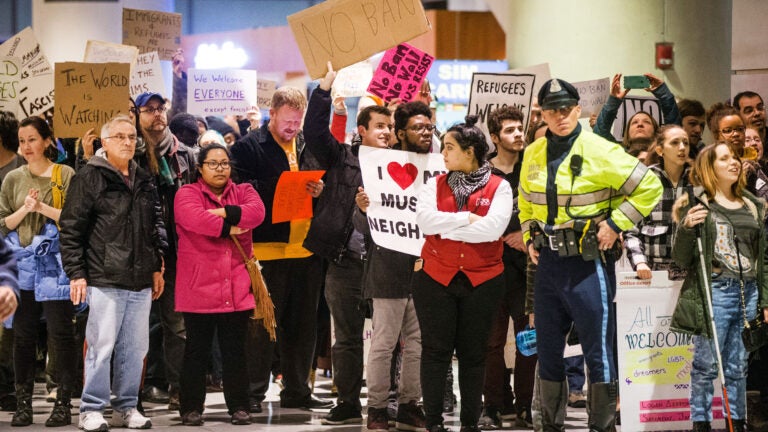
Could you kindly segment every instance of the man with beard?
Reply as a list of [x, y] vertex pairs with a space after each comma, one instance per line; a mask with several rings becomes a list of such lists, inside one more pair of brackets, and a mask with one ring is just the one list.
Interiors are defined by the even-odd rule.
[[[484, 401], [484, 410], [478, 425], [480, 429], [496, 429], [502, 427], [502, 420], [517, 417], [516, 425], [524, 427], [531, 426], [531, 401], [533, 392], [534, 374], [537, 356], [525, 357], [516, 349], [514, 376], [514, 394], [509, 384], [510, 378], [504, 359], [504, 348], [506, 344], [509, 318], [513, 317], [515, 333], [521, 332], [529, 321], [524, 309], [526, 292], [526, 272], [527, 258], [516, 206], [509, 224], [502, 239], [504, 243], [503, 259], [506, 282], [506, 290], [492, 327], [488, 343], [483, 391]], [[522, 111], [511, 107], [502, 107], [490, 113], [488, 120], [488, 128], [491, 139], [497, 150], [488, 156], [494, 174], [504, 177], [511, 184], [516, 204], [525, 139]]]
[[[400, 377], [397, 415], [395, 421], [398, 430], [423, 431], [425, 427], [424, 411], [417, 404], [421, 396], [420, 368], [421, 354], [421, 333], [411, 294], [411, 280], [418, 257], [380, 247], [372, 241], [366, 213], [370, 200], [361, 186], [356, 197], [358, 207], [354, 216], [354, 228], [364, 234], [366, 239], [367, 260], [363, 278], [364, 299], [372, 299], [373, 311], [372, 317], [373, 331], [367, 366], [368, 407], [367, 430], [388, 430], [390, 418], [387, 410], [392, 353], [401, 336], [404, 344]], [[432, 133], [435, 127], [431, 120], [431, 112], [428, 106], [421, 102], [411, 102], [399, 105], [395, 112], [395, 133], [398, 139], [395, 149], [424, 154], [429, 153], [432, 143]]]
[[766, 114], [763, 100], [760, 95], [752, 91], [745, 91], [737, 94], [734, 98], [734, 107], [739, 110], [745, 121], [747, 126], [757, 130], [763, 143], [766, 141]]
[[[181, 370], [186, 337], [183, 316], [175, 310], [176, 249], [177, 242], [173, 210], [175, 193], [183, 185], [191, 182], [196, 165], [191, 150], [173, 135], [168, 126], [167, 109], [165, 99], [158, 93], [146, 92], [137, 96], [135, 100], [140, 129], [145, 145], [145, 152], [134, 157], [142, 168], [146, 169], [154, 176], [162, 208], [163, 222], [168, 235], [169, 252], [165, 255], [164, 293], [153, 306], [153, 314], [159, 314], [163, 332], [163, 346], [165, 379], [169, 385], [169, 410], [178, 410], [179, 377]], [[152, 365], [148, 363], [148, 369], [152, 370]]]

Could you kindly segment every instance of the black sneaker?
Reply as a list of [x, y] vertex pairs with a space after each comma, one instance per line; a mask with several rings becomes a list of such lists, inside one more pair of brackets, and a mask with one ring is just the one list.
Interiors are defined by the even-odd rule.
[[404, 404], [403, 403], [399, 404], [396, 420], [396, 429], [401, 430], [419, 432], [423, 432], [426, 424], [425, 415], [421, 407], [417, 405], [417, 401], [411, 401]]
[[502, 421], [501, 417], [500, 412], [497, 408], [493, 407], [485, 407], [485, 408], [478, 422], [477, 427], [482, 430], [494, 430], [502, 428]]
[[67, 402], [60, 401], [56, 401], [52, 411], [48, 419], [46, 420], [45, 425], [47, 427], [57, 427], [66, 426], [71, 424], [71, 405]]
[[528, 407], [519, 410], [516, 417], [514, 425], [517, 427], [521, 427], [531, 429], [533, 428], [531, 409]]
[[321, 421], [322, 424], [327, 425], [339, 425], [357, 423], [362, 423], [362, 418], [361, 411], [352, 404], [347, 402], [339, 401]]
[[387, 408], [377, 408], [369, 407], [367, 414], [367, 429], [370, 431], [378, 430], [379, 431], [389, 431], [389, 418]]

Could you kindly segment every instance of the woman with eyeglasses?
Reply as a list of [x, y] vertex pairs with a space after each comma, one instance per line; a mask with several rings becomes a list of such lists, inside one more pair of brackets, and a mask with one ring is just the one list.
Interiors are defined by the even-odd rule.
[[[687, 194], [680, 198], [673, 209], [677, 230], [672, 252], [674, 261], [688, 272], [680, 293], [670, 326], [671, 330], [694, 335], [694, 356], [691, 373], [691, 387], [690, 404], [693, 431], [711, 431], [713, 383], [718, 374], [717, 361], [721, 360], [734, 431], [743, 431], [746, 417], [746, 392], [747, 354], [740, 336], [746, 320], [752, 320], [759, 314], [761, 320], [768, 321], [768, 289], [764, 259], [766, 236], [763, 227], [765, 204], [745, 189], [745, 179], [741, 162], [731, 147], [723, 142], [706, 146], [698, 155], [691, 171], [690, 181], [704, 191], [696, 192], [697, 202], [691, 202]], [[715, 358], [714, 341], [704, 289], [710, 289], [716, 333], [721, 359]], [[720, 127], [738, 128], [738, 122], [727, 123], [720, 121]], [[700, 257], [696, 237], [701, 236], [701, 248], [705, 257]], [[703, 261], [706, 269], [700, 268]]]
[[467, 116], [466, 122], [451, 127], [443, 137], [443, 155], [448, 172], [430, 180], [420, 193], [416, 211], [417, 223], [427, 238], [421, 253], [423, 266], [413, 279], [413, 298], [422, 336], [421, 377], [427, 431], [444, 432], [442, 413], [445, 379], [455, 349], [459, 360], [459, 384], [461, 396], [461, 432], [477, 430], [482, 404], [482, 392], [486, 349], [493, 319], [504, 291], [503, 243], [501, 237], [509, 222], [513, 207], [513, 195], [510, 185], [501, 177], [493, 175], [485, 157], [489, 149], [484, 133], [476, 126], [477, 116]]
[[249, 318], [256, 304], [251, 291], [251, 281], [243, 259], [234, 242], [238, 242], [249, 258], [252, 253], [251, 230], [263, 222], [265, 211], [264, 206], [257, 192], [248, 183], [236, 184], [231, 179], [232, 168], [230, 150], [219, 144], [211, 144], [200, 149], [196, 181], [180, 188], [174, 201], [176, 228], [178, 235], [178, 266], [175, 303], [176, 311], [183, 313], [187, 333], [180, 387], [180, 410], [183, 425], [198, 426], [203, 425], [207, 365], [210, 355], [213, 336], [216, 331], [223, 358], [223, 382], [225, 402], [233, 425], [250, 425], [247, 366], [244, 347]]
[[70, 401], [75, 385], [78, 352], [74, 339], [73, 319], [75, 310], [70, 298], [68, 283], [59, 285], [59, 271], [61, 267], [54, 251], [58, 250], [59, 231], [54, 223], [58, 223], [63, 203], [74, 171], [70, 167], [53, 163], [59, 157], [51, 128], [41, 117], [30, 117], [20, 122], [18, 132], [19, 152], [28, 164], [8, 172], [0, 189], [0, 231], [13, 245], [20, 271], [20, 302], [13, 322], [14, 336], [14, 365], [18, 405], [11, 422], [12, 426], [27, 426], [33, 423], [32, 400], [34, 385], [38, 327], [42, 317], [46, 318], [48, 331], [53, 342], [52, 351], [56, 355], [55, 368], [59, 384], [57, 400], [45, 426], [62, 426], [71, 424]]

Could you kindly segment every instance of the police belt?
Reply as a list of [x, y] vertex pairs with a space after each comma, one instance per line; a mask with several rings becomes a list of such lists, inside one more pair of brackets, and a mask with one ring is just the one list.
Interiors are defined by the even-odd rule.
[[548, 225], [537, 221], [531, 225], [531, 237], [537, 250], [547, 247], [562, 257], [581, 256], [586, 260], [592, 260], [599, 256], [600, 252], [598, 247], [597, 234], [597, 224], [606, 218], [600, 216], [592, 219], [574, 219], [558, 225]]

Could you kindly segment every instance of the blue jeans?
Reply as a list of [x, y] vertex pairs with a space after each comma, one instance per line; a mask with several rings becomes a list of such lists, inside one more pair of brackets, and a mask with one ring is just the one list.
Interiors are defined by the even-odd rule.
[[[712, 297], [714, 317], [722, 360], [729, 403], [733, 419], [746, 419], [746, 381], [748, 355], [743, 345], [741, 334], [744, 323], [741, 301], [740, 283], [737, 279], [719, 278], [712, 281]], [[694, 339], [694, 359], [691, 374], [691, 389], [690, 404], [692, 421], [712, 421], [713, 382], [717, 377], [718, 371], [711, 339], [697, 335]], [[755, 280], [745, 283], [744, 290], [747, 317], [750, 321], [755, 317], [757, 309], [757, 285]], [[726, 415], [724, 403], [722, 412]]]
[[[84, 361], [85, 379], [80, 408], [80, 412], [103, 411], [110, 400], [110, 366], [114, 364], [111, 407], [115, 410], [125, 411], [136, 406], [141, 379], [144, 358], [148, 350], [149, 314], [151, 303], [151, 290], [132, 291], [113, 288], [101, 288], [88, 286], [87, 301], [90, 308], [86, 331], [87, 352]], [[115, 355], [112, 363], [113, 350]]]

